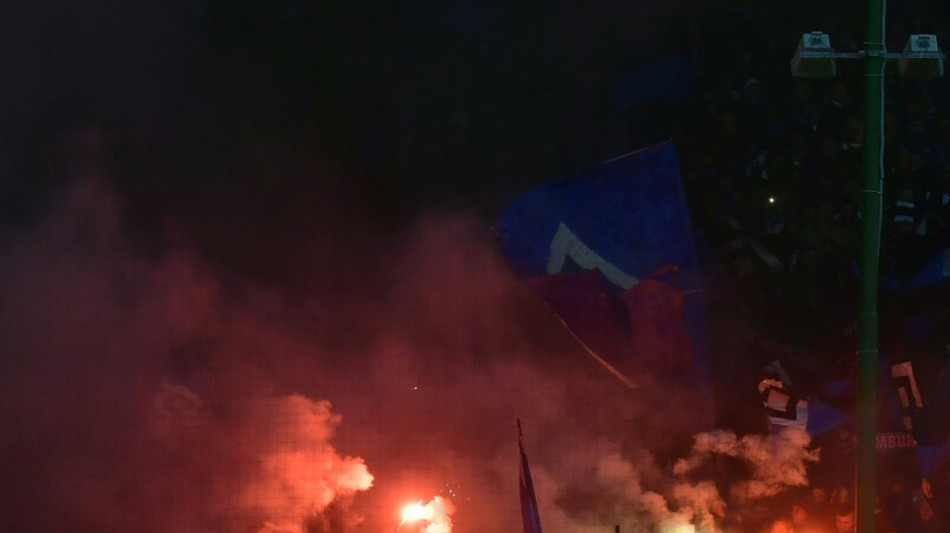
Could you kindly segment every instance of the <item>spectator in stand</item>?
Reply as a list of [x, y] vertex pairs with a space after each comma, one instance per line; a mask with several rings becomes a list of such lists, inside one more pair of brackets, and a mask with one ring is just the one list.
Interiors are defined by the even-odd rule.
[[825, 136], [814, 140], [813, 146], [808, 144], [809, 139], [804, 132], [799, 132], [803, 140], [797, 142], [810, 147], [800, 159], [801, 173], [801, 182], [800, 193], [804, 201], [813, 203], [828, 199], [833, 195], [837, 186], [836, 180], [845, 165], [844, 160], [841, 156], [841, 148], [835, 139], [829, 136]]
[[931, 234], [937, 234], [941, 237], [950, 237], [950, 164], [942, 166], [936, 181], [927, 190], [924, 194], [925, 206], [925, 213], [924, 217], [927, 223], [927, 232]]
[[834, 518], [829, 499], [829, 490], [823, 485], [813, 485], [805, 496], [798, 500], [793, 500], [790, 518], [797, 533], [833, 533]]
[[935, 149], [929, 133], [926, 120], [921, 115], [906, 121], [904, 135], [904, 146], [910, 157], [911, 174], [916, 186], [923, 187], [927, 185], [924, 179], [924, 171], [933, 159]]
[[790, 123], [793, 128], [803, 130], [812, 140], [825, 132], [821, 129], [822, 118], [821, 107], [815, 97], [810, 83], [799, 80], [793, 87], [791, 94], [791, 100], [788, 113]]
[[921, 486], [921, 493], [935, 513], [940, 522], [945, 525], [950, 524], [950, 461], [948, 461], [927, 475], [923, 480]]
[[944, 520], [942, 516], [935, 513], [935, 509], [922, 490], [914, 490], [907, 501], [899, 518], [897, 533], [948, 533], [950, 525]]
[[793, 499], [790, 505], [789, 518], [789, 522], [792, 528], [795, 533], [828, 533], [827, 520], [820, 517], [811, 511], [812, 506], [810, 500], [805, 496], [800, 496]]
[[897, 533], [896, 528], [896, 520], [882, 505], [880, 499], [876, 499], [875, 504], [875, 533]]
[[839, 79], [833, 82], [832, 89], [826, 100], [824, 107], [824, 121], [827, 125], [827, 130], [837, 137], [845, 137], [844, 132], [840, 129], [845, 125], [846, 121], [857, 114], [859, 109], [850, 98], [846, 84], [843, 80]]
[[768, 531], [771, 533], [795, 533], [789, 520], [785, 519], [778, 519], [773, 521], [771, 526]]
[[910, 150], [906, 148], [896, 148], [892, 147], [888, 152], [885, 158], [887, 162], [886, 179], [889, 183], [898, 186], [896, 187], [908, 186], [912, 187], [921, 181], [916, 175], [917, 170], [914, 165], [914, 161], [913, 156]]
[[[921, 207], [924, 201], [918, 200], [912, 186], [906, 183], [898, 188], [894, 202], [886, 211], [886, 221], [890, 224], [882, 244], [882, 272], [893, 286], [900, 287], [914, 277], [934, 255], [939, 249], [947, 245], [941, 233], [930, 232], [926, 216], [927, 210]], [[936, 225], [936, 221], [931, 217], [932, 223]]]
[[921, 213], [917, 201], [915, 189], [910, 182], [900, 182], [896, 188], [894, 198], [890, 205], [885, 209], [886, 219], [885, 231], [889, 240], [895, 243], [899, 243], [909, 236], [918, 232], [918, 224], [921, 220]]
[[889, 517], [892, 523], [896, 523], [902, 502], [907, 499], [909, 485], [903, 473], [889, 480], [886, 484], [885, 490], [881, 497], [880, 506], [882, 513]]
[[829, 495], [827, 487], [820, 485], [811, 487], [811, 494], [810, 505], [813, 511], [818, 514], [828, 515], [830, 513], [829, 500]]
[[855, 533], [855, 510], [853, 502], [842, 502], [837, 505], [834, 515], [834, 533]]

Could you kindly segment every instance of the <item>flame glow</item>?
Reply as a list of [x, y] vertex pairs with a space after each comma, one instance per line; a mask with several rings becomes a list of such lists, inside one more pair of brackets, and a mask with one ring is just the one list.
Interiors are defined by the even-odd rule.
[[411, 524], [422, 521], [427, 523], [418, 531], [421, 533], [452, 533], [452, 521], [451, 516], [455, 511], [455, 506], [448, 500], [439, 496], [435, 496], [429, 503], [423, 505], [421, 501], [417, 503], [405, 506], [402, 510], [402, 520], [400, 527], [405, 524]]
[[419, 503], [408, 505], [402, 509], [402, 523], [418, 521], [425, 518], [425, 508], [420, 500]]
[[[14, 372], [0, 373], [0, 425], [14, 428], [0, 436], [6, 462], [0, 468], [1, 508], [6, 530], [43, 531], [79, 529], [160, 533], [168, 530], [279, 533], [317, 531], [391, 531], [406, 504], [412, 504], [398, 533], [429, 533], [519, 531], [513, 430], [498, 421], [530, 415], [532, 440], [532, 474], [546, 531], [597, 532], [621, 524], [622, 530], [657, 533], [712, 533], [727, 508], [737, 522], [758, 512], [758, 500], [779, 496], [786, 488], [808, 486], [807, 465], [818, 460], [806, 431], [793, 428], [764, 437], [715, 430], [694, 436], [694, 446], [681, 461], [660, 461], [649, 448], [670, 448], [665, 432], [693, 431], [691, 396], [658, 389], [656, 397], [631, 398], [608, 377], [588, 373], [572, 336], [550, 337], [553, 318], [499, 268], [478, 220], [440, 218], [423, 223], [395, 266], [393, 295], [372, 288], [372, 297], [337, 316], [332, 298], [302, 302], [291, 301], [265, 287], [215, 279], [214, 270], [186, 247], [149, 258], [123, 251], [134, 247], [123, 235], [118, 200], [94, 182], [69, 188], [54, 217], [18, 241], [0, 240], [0, 323], [12, 324], [15, 335], [0, 334], [0, 353], [12, 357]], [[720, 456], [741, 470], [724, 495], [707, 476], [717, 469]], [[552, 364], [539, 364], [535, 357], [550, 348]], [[355, 350], [352, 361], [333, 346]]]

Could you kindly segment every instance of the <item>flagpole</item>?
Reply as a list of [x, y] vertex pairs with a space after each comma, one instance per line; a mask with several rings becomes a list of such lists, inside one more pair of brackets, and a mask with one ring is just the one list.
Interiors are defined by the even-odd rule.
[[542, 533], [537, 501], [531, 476], [526, 453], [524, 448], [523, 437], [520, 418], [517, 419], [520, 463], [519, 488], [523, 528], [523, 533]]

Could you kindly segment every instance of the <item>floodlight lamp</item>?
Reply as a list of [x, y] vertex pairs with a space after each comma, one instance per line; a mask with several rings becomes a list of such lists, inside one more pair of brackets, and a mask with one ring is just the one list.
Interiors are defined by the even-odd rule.
[[835, 53], [830, 43], [829, 35], [819, 31], [813, 31], [803, 35], [791, 60], [791, 72], [793, 76], [798, 77], [825, 78], [834, 77], [836, 73]]
[[909, 37], [903, 53], [899, 55], [899, 71], [901, 76], [907, 78], [929, 79], [943, 76], [944, 55], [938, 47], [936, 36], [931, 34], [914, 34]]

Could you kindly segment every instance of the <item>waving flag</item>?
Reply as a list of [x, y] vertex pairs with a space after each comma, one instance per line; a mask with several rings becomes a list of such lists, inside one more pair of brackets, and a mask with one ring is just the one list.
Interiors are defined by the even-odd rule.
[[[942, 370], [931, 375], [926, 372], [916, 375], [913, 363], [909, 361], [892, 364], [883, 358], [879, 366], [878, 389], [878, 451], [902, 450], [912, 448], [915, 452], [921, 473], [924, 477], [950, 460], [950, 372], [945, 365]], [[849, 405], [853, 408], [856, 392], [855, 380], [849, 379], [824, 385], [824, 395], [838, 402]], [[929, 395], [924, 395], [918, 384], [918, 379], [925, 381]]]
[[523, 529], [524, 533], [542, 533], [537, 502], [532, 481], [526, 453], [524, 447], [520, 419], [519, 418], [518, 422], [520, 461], [520, 498], [523, 522]]
[[768, 419], [770, 432], [777, 433], [783, 428], [793, 426], [805, 429], [813, 437], [817, 436], [841, 425], [848, 421], [848, 415], [836, 408], [822, 402], [815, 397], [806, 398], [800, 397], [788, 389], [783, 381], [767, 378], [760, 381], [758, 388]]
[[687, 208], [673, 143], [668, 141], [609, 161], [593, 169], [534, 189], [515, 199], [494, 224], [504, 254], [518, 275], [546, 301], [571, 331], [605, 367], [633, 387], [634, 382], [627, 378], [637, 369], [649, 368], [677, 375], [693, 375], [704, 389], [709, 389], [705, 409], [711, 406], [710, 372], [701, 295], [701, 283]]

